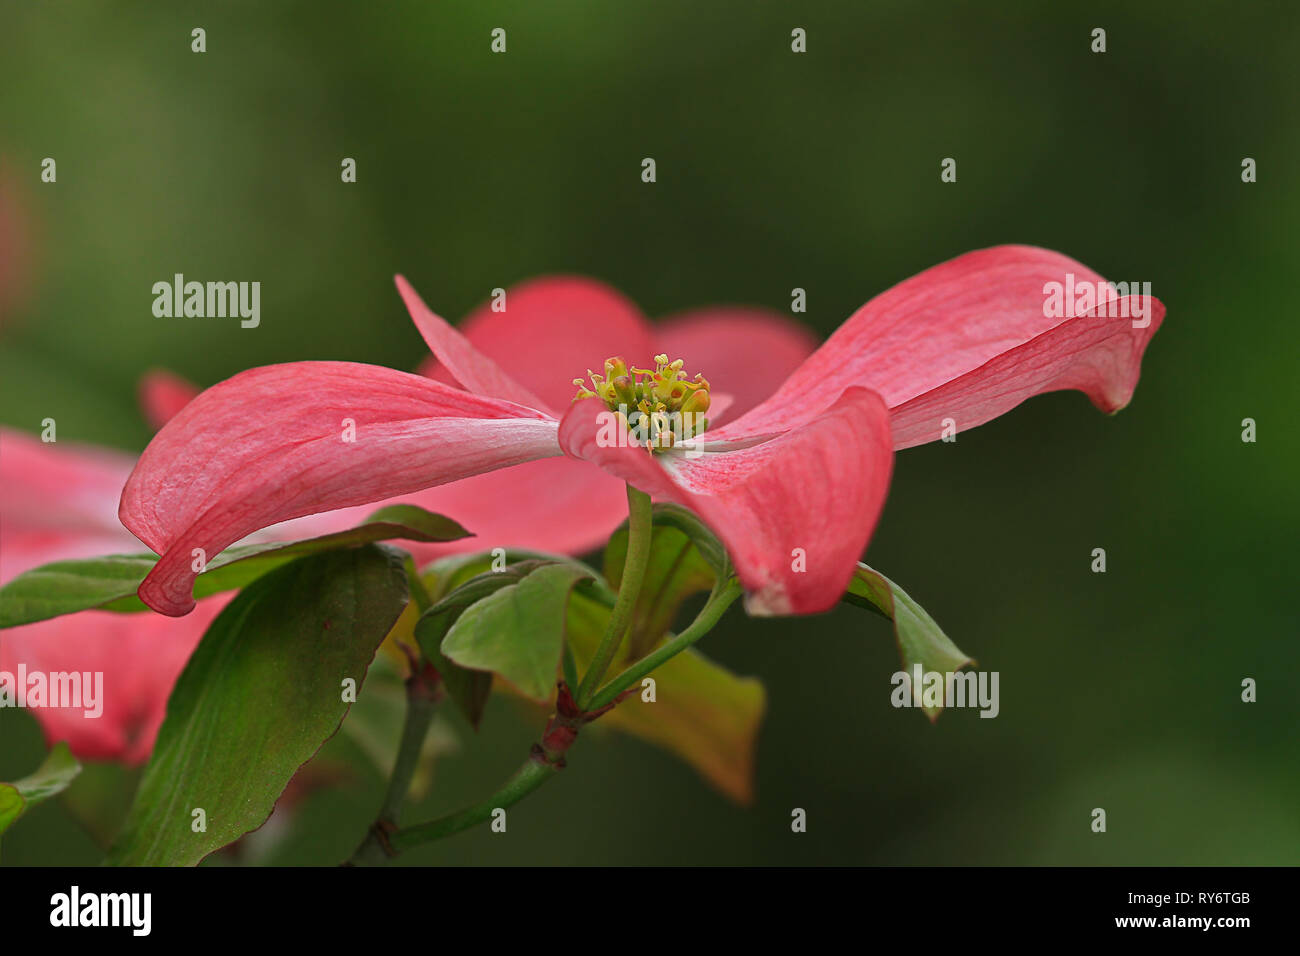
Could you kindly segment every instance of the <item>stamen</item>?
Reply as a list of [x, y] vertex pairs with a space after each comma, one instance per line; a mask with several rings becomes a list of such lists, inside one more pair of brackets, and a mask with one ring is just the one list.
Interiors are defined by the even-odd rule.
[[655, 369], [630, 368], [621, 357], [611, 357], [603, 363], [603, 376], [588, 369], [591, 387], [580, 377], [573, 380], [578, 389], [573, 401], [597, 397], [620, 416], [634, 443], [652, 452], [660, 451], [703, 434], [708, 423], [704, 416], [710, 406], [709, 383], [701, 373], [688, 380], [682, 358], [670, 361], [666, 353], [654, 356]]

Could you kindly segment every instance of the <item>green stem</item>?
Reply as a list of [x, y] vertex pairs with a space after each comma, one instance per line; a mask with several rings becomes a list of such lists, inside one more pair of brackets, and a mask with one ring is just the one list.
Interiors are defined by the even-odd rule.
[[[410, 661], [411, 674], [406, 683], [406, 697], [407, 707], [397, 755], [385, 798], [380, 813], [380, 819], [396, 822], [402, 805], [409, 790], [437, 704], [439, 676], [417, 651]], [[410, 555], [405, 561], [411, 595], [421, 614], [433, 603]]]
[[407, 707], [397, 755], [378, 817], [348, 862], [354, 864], [382, 862], [388, 855], [384, 847], [382, 834], [394, 829], [418, 765], [421, 751], [436, 709], [437, 697], [437, 679], [421, 657], [412, 663], [414, 669], [407, 681]]
[[[359, 847], [347, 861], [351, 864], [380, 862], [387, 857], [380, 834], [394, 828], [419, 763], [420, 755], [436, 710], [438, 681], [436, 673], [418, 652], [410, 652], [411, 675], [406, 682], [406, 711], [397, 754], [378, 817]], [[410, 594], [420, 613], [431, 607], [431, 598], [420, 577], [412, 557], [408, 555], [405, 562]]]
[[618, 696], [671, 658], [682, 652], [710, 631], [717, 623], [728, 607], [743, 593], [743, 589], [733, 577], [714, 589], [704, 607], [693, 621], [686, 629], [650, 654], [635, 663], [610, 681], [596, 693], [585, 709], [596, 710], [614, 701]]
[[380, 819], [396, 821], [409, 789], [420, 759], [421, 752], [436, 710], [436, 687], [430, 687], [426, 678], [413, 675], [408, 682], [407, 709], [397, 756], [380, 813]]
[[602, 640], [577, 691], [576, 699], [579, 709], [589, 710], [588, 701], [599, 685], [615, 655], [629, 624], [644, 578], [649, 558], [652, 533], [652, 503], [650, 497], [628, 484], [627, 491], [629, 514], [629, 528], [626, 557], [617, 598]]
[[389, 847], [396, 853], [461, 832], [491, 819], [495, 810], [508, 808], [535, 790], [553, 776], [561, 768], [531, 757], [503, 787], [483, 802], [432, 821], [395, 831], [388, 835]]

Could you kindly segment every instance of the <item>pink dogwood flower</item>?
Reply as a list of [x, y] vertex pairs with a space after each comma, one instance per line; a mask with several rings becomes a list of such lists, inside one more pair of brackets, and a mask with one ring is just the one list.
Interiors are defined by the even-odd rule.
[[[540, 342], [501, 314], [497, 354], [515, 350], [534, 372], [526, 379], [510, 374], [490, 355], [429, 310], [401, 276], [396, 281], [413, 319], [438, 361], [441, 381], [380, 367], [341, 362], [301, 362], [247, 370], [201, 393], [157, 434], [126, 483], [119, 511], [124, 524], [162, 557], [139, 589], [141, 599], [162, 613], [181, 616], [193, 608], [193, 552], [214, 555], [247, 534], [286, 519], [406, 495], [474, 476], [561, 456], [591, 464], [657, 499], [690, 507], [719, 535], [733, 560], [751, 614], [815, 613], [838, 601], [874, 528], [889, 486], [893, 451], [940, 438], [948, 421], [962, 431], [986, 422], [1034, 395], [1060, 389], [1082, 390], [1099, 409], [1112, 413], [1128, 403], [1139, 377], [1141, 356], [1165, 313], [1159, 301], [1118, 295], [1098, 274], [1062, 254], [1032, 247], [1004, 246], [969, 253], [915, 275], [866, 303], [758, 405], [693, 440], [651, 447], [608, 439], [611, 410], [631, 386], [639, 399], [650, 387], [675, 409], [712, 390], [751, 395], [771, 387], [754, 367], [703, 368], [686, 348], [683, 357], [709, 378], [675, 378], [681, 364], [661, 362], [640, 383], [629, 365], [649, 358], [655, 345], [604, 347], [604, 323], [620, 323], [620, 315], [575, 303]], [[556, 489], [503, 480], [492, 506], [509, 518], [541, 506]], [[1097, 289], [1094, 298], [1061, 314], [1046, 306], [1048, 288], [1066, 280]], [[593, 376], [595, 396], [569, 405], [565, 383], [606, 359], [607, 377]]]
[[[731, 405], [720, 414], [710, 410], [716, 422], [737, 416], [765, 399], [816, 347], [817, 341], [804, 327], [775, 313], [755, 308], [713, 307], [690, 310], [651, 324], [631, 301], [604, 284], [585, 278], [552, 276], [523, 282], [506, 290], [507, 311], [496, 311], [489, 302], [467, 316], [458, 329], [473, 350], [492, 360], [507, 376], [556, 409], [567, 407], [573, 394], [572, 375], [612, 354], [651, 355], [663, 352], [686, 355], [728, 382]], [[452, 542], [402, 542], [422, 564], [442, 555], [502, 547], [578, 555], [598, 548], [627, 513], [624, 483], [594, 464], [565, 456], [532, 461], [366, 505], [298, 519], [293, 526], [314, 536], [355, 526], [377, 507], [401, 501], [451, 516], [475, 534]], [[446, 367], [430, 356], [419, 366], [420, 373], [458, 388]], [[506, 508], [501, 503], [514, 498], [527, 488], [526, 501]]]

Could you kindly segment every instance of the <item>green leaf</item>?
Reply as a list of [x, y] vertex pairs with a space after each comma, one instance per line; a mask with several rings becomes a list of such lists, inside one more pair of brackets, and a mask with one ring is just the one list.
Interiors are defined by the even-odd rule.
[[[347, 680], [361, 685], [376, 651], [409, 599], [402, 552], [373, 544], [303, 557], [264, 576], [240, 593], [212, 623], [174, 687], [155, 748], [123, 830], [109, 855], [109, 863], [121, 865], [191, 865], [264, 823], [291, 777], [338, 728], [349, 708], [343, 693]], [[203, 809], [207, 830], [195, 833], [195, 812]]]
[[[716, 571], [692, 537], [673, 524], [663, 523], [653, 525], [649, 557], [641, 591], [634, 609], [627, 639], [629, 654], [632, 659], [640, 658], [650, 651], [670, 629], [684, 600], [695, 594], [709, 591], [714, 585]], [[620, 587], [627, 550], [628, 534], [626, 523], [609, 539], [604, 556], [605, 574], [611, 585]]]
[[439, 672], [448, 694], [473, 727], [478, 728], [491, 691], [493, 678], [492, 672], [464, 667], [444, 655], [441, 649], [443, 640], [467, 608], [508, 585], [516, 584], [534, 571], [551, 563], [543, 560], [531, 559], [504, 567], [500, 572], [487, 571], [470, 578], [452, 590], [421, 615], [414, 628], [415, 637], [425, 655]]
[[[94, 608], [123, 612], [149, 610], [134, 593], [158, 559], [151, 554], [56, 562], [23, 573], [0, 589], [0, 629]], [[412, 505], [401, 504], [382, 508], [356, 528], [297, 542], [269, 542], [229, 548], [213, 558], [195, 581], [194, 595], [196, 600], [223, 591], [241, 588], [272, 570], [305, 555], [361, 545], [387, 539], [405, 539], [425, 542], [457, 540], [471, 534], [453, 520]]]
[[67, 744], [61, 741], [55, 745], [40, 766], [34, 773], [11, 784], [23, 797], [29, 807], [36, 805], [63, 791], [81, 771], [81, 765], [72, 754]]
[[[558, 563], [542, 559], [528, 559], [507, 565], [499, 571], [483, 571], [466, 579], [441, 596], [426, 614], [449, 612], [459, 613], [508, 584], [516, 584], [540, 568]], [[575, 569], [581, 574], [586, 574], [584, 569]]]
[[28, 810], [64, 790], [81, 771], [81, 765], [72, 754], [66, 743], [61, 742], [55, 745], [37, 770], [28, 776], [9, 783], [0, 783], [0, 836]]
[[463, 610], [442, 641], [441, 652], [462, 667], [496, 673], [512, 683], [526, 696], [536, 700], [547, 700], [554, 689], [558, 664], [564, 649], [566, 613], [570, 592], [579, 581], [590, 577], [588, 572], [573, 563], [543, 565], [515, 582], [500, 587]]
[[678, 505], [669, 503], [660, 503], [653, 506], [652, 519], [655, 526], [666, 526], [676, 528], [692, 540], [702, 557], [714, 571], [718, 579], [725, 580], [734, 573], [729, 557], [724, 546], [712, 531], [690, 510]]
[[16, 626], [100, 606], [125, 596], [134, 597], [135, 591], [157, 561], [154, 555], [115, 556], [90, 559], [55, 562], [24, 572], [0, 588], [0, 628]]
[[[929, 614], [900, 587], [882, 574], [860, 562], [842, 600], [874, 611], [893, 621], [903, 669], [910, 677], [916, 664], [920, 664], [924, 674], [933, 671], [946, 674], [975, 663], [951, 641]], [[923, 709], [931, 721], [936, 721], [943, 708], [927, 706]]]

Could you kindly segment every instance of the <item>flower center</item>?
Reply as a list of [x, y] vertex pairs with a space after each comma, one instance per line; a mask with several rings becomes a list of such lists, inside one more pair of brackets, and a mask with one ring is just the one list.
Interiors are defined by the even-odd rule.
[[654, 356], [655, 369], [630, 368], [620, 356], [605, 360], [603, 375], [588, 370], [591, 387], [580, 377], [572, 381], [578, 388], [574, 401], [597, 397], [619, 416], [635, 444], [654, 452], [669, 448], [681, 441], [697, 437], [706, 430], [708, 422], [704, 416], [710, 405], [709, 383], [700, 373], [688, 380], [681, 358], [670, 362], [664, 353]]

